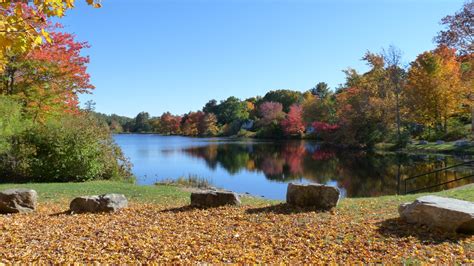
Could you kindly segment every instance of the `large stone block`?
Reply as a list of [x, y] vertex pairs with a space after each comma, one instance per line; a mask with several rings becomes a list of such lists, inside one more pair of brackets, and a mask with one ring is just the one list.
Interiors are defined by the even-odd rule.
[[442, 229], [446, 231], [453, 232], [472, 234], [474, 233], [474, 203], [455, 199], [429, 195], [418, 198], [412, 203], [406, 203], [399, 206], [399, 211], [400, 217], [409, 223], [426, 225], [430, 227]]
[[238, 195], [235, 193], [227, 191], [205, 191], [201, 192], [193, 192], [191, 195], [191, 206], [202, 207], [215, 207], [227, 205], [238, 205], [241, 203]]
[[4, 214], [11, 213], [27, 213], [35, 211], [37, 204], [37, 193], [35, 190], [19, 188], [17, 189], [11, 189], [0, 192], [0, 213]]
[[124, 195], [120, 194], [104, 194], [106, 195], [92, 196], [86, 196], [78, 197], [72, 200], [70, 204], [70, 211], [74, 213], [87, 213], [110, 212], [114, 212], [119, 210], [128, 206], [128, 200]]
[[340, 194], [339, 189], [335, 187], [318, 184], [297, 184], [289, 183], [287, 190], [286, 200], [288, 204], [297, 206], [302, 207], [313, 207], [324, 210], [328, 210], [336, 206], [338, 202]]

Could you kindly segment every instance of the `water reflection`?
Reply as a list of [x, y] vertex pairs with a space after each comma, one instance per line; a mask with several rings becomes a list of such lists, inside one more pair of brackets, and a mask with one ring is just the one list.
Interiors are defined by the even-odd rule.
[[[127, 134], [115, 136], [115, 140], [122, 148], [126, 156], [130, 158], [134, 166], [133, 170], [139, 184], [151, 184], [164, 179], [171, 179], [191, 175], [207, 178], [216, 186], [242, 193], [248, 192], [252, 194], [274, 199], [285, 199], [287, 183], [291, 181], [304, 182], [315, 182], [337, 186], [341, 189], [343, 196], [352, 197], [374, 196], [403, 193], [406, 187], [408, 191], [429, 186], [434, 183], [443, 183], [472, 173], [473, 167], [458, 168], [412, 180], [403, 181], [408, 177], [446, 166], [456, 164], [469, 158], [448, 156], [420, 155], [370, 154], [362, 152], [337, 151], [322, 147], [316, 143], [308, 141], [263, 142], [259, 141], [235, 141], [227, 139], [210, 139]], [[444, 185], [443, 188], [449, 188], [474, 181], [472, 177]]]
[[[261, 173], [270, 181], [287, 182], [295, 180], [303, 180], [325, 184], [334, 183], [343, 190], [347, 197], [358, 197], [377, 196], [403, 193], [405, 189], [410, 190], [422, 188], [456, 179], [473, 174], [473, 167], [465, 167], [454, 169], [412, 180], [405, 185], [404, 178], [458, 163], [469, 158], [454, 157], [448, 156], [379, 154], [374, 153], [338, 151], [325, 148], [315, 143], [304, 141], [288, 141], [273, 143], [237, 143], [210, 143], [204, 146], [183, 147], [182, 152], [189, 156], [202, 159], [210, 169], [223, 168], [232, 176], [242, 171]], [[473, 182], [472, 177], [447, 184], [430, 190], [436, 190], [449, 188]]]

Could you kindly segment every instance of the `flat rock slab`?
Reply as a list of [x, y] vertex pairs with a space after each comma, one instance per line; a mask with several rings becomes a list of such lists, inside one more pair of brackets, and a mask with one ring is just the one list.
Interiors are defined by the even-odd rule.
[[10, 189], [0, 192], [0, 214], [17, 213], [29, 213], [35, 211], [37, 204], [37, 197], [38, 199], [37, 193], [35, 190], [20, 188], [16, 189]]
[[201, 192], [195, 192], [191, 193], [191, 206], [200, 207], [215, 207], [227, 205], [237, 205], [241, 204], [239, 196], [236, 193], [228, 191], [205, 191]]
[[474, 234], [474, 203], [455, 199], [429, 195], [418, 198], [412, 203], [406, 203], [399, 206], [399, 214], [402, 219], [409, 223], [426, 225], [430, 227], [444, 230], [450, 232], [455, 232], [469, 234]]
[[126, 197], [122, 194], [103, 194], [105, 195], [86, 196], [78, 197], [72, 200], [70, 204], [70, 211], [73, 213], [88, 213], [111, 212], [115, 212], [128, 206], [128, 201]]
[[314, 207], [318, 209], [324, 210], [328, 210], [334, 207], [336, 207], [339, 199], [340, 193], [339, 189], [335, 187], [318, 184], [299, 184], [289, 183], [287, 189], [286, 200], [288, 204], [301, 207]]

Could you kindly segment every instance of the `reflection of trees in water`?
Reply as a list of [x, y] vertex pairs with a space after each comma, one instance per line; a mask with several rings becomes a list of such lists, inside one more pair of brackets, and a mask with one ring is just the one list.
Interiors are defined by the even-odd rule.
[[[453, 188], [459, 186], [471, 183], [474, 179], [474, 167], [472, 166], [463, 166], [429, 174], [412, 179], [406, 181], [406, 190], [409, 191], [418, 190], [421, 192], [427, 192]], [[414, 176], [420, 174], [429, 172], [438, 169], [458, 164], [460, 163], [460, 161], [450, 157], [446, 157], [426, 164], [430, 166], [428, 170], [415, 172], [414, 170], [410, 175], [406, 175], [405, 177]], [[420, 190], [438, 184], [442, 184], [444, 183], [448, 183], [443, 185], [432, 188]], [[405, 188], [403, 185], [401, 192], [405, 192]], [[423, 167], [417, 166], [418, 169]]]
[[[326, 183], [330, 181], [336, 181], [338, 185], [346, 190], [349, 197], [375, 196], [390, 194], [396, 194], [399, 187], [403, 187], [403, 179], [407, 177], [430, 171], [448, 165], [456, 164], [456, 160], [451, 157], [434, 158], [430, 156], [387, 155], [373, 154], [362, 152], [343, 152], [322, 148], [315, 143], [302, 141], [289, 141], [273, 143], [255, 143], [243, 144], [239, 143], [211, 144], [207, 146], [195, 147], [184, 149], [185, 153], [194, 157], [202, 158], [211, 169], [215, 169], [218, 165], [224, 168], [232, 175], [244, 169], [254, 172], [261, 172], [270, 180], [285, 182], [302, 178], [319, 183]], [[417, 187], [429, 186], [433, 182], [451, 180], [459, 173], [449, 172], [441, 176], [436, 177], [436, 181], [431, 178], [426, 178], [414, 181], [411, 185]]]

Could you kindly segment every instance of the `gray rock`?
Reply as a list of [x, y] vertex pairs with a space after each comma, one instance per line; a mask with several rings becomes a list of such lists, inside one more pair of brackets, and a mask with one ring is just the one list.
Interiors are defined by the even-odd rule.
[[420, 140], [418, 143], [418, 145], [426, 145], [429, 143], [425, 140]]
[[0, 213], [4, 214], [11, 213], [29, 213], [35, 211], [37, 204], [37, 193], [35, 190], [18, 188], [20, 189], [11, 189], [0, 192]]
[[287, 189], [286, 200], [288, 204], [303, 207], [315, 207], [324, 210], [328, 210], [336, 206], [338, 202], [340, 193], [339, 189], [335, 187], [318, 184], [308, 184], [306, 185], [289, 183]]
[[443, 140], [437, 140], [436, 143], [437, 145], [441, 145], [445, 143]]
[[458, 140], [453, 144], [457, 147], [464, 147], [469, 145], [469, 141], [467, 140]]
[[241, 203], [238, 194], [228, 191], [204, 191], [202, 192], [193, 192], [191, 195], [191, 206], [200, 207], [215, 207], [227, 205], [238, 205]]
[[409, 223], [426, 225], [433, 228], [438, 228], [450, 232], [456, 232], [461, 233], [474, 234], [474, 203], [455, 199], [429, 195], [418, 198], [412, 203], [407, 203], [400, 205], [398, 210], [401, 218]]
[[115, 212], [119, 210], [128, 206], [128, 200], [124, 195], [120, 194], [104, 194], [106, 195], [92, 196], [86, 196], [78, 197], [72, 200], [70, 204], [70, 211], [73, 213], [87, 213], [110, 212]]

